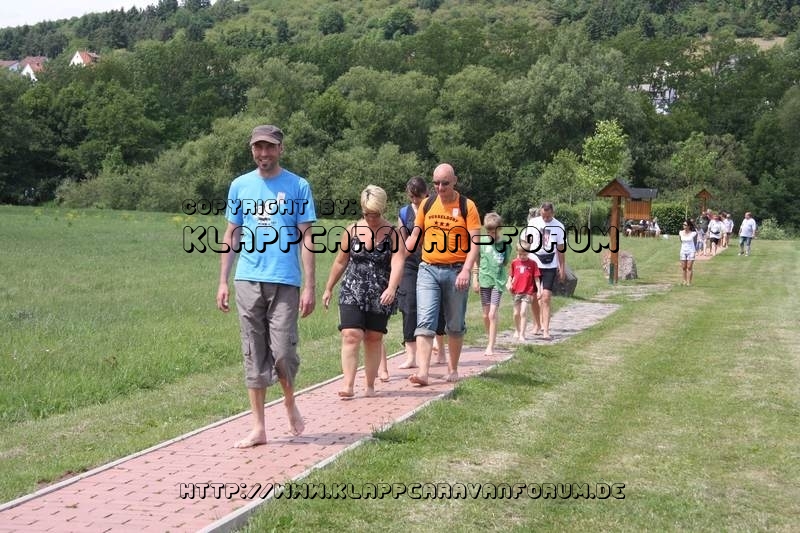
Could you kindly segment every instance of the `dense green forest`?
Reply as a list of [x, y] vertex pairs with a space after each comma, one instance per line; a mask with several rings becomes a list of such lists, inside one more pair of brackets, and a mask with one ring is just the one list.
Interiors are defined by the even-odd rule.
[[[754, 212], [759, 219], [771, 218], [788, 230], [800, 227], [800, 10], [800, 0], [537, 0], [372, 0], [304, 1], [255, 0], [163, 0], [144, 9], [123, 10], [0, 30], [0, 60], [43, 54], [50, 58], [36, 83], [11, 71], [0, 74], [0, 202], [31, 204], [54, 201], [73, 206], [179, 211], [183, 198], [224, 198], [232, 178], [253, 166], [246, 143], [250, 129], [258, 123], [277, 123], [287, 132], [284, 165], [309, 179], [318, 198], [355, 198], [366, 183], [382, 185], [399, 203], [407, 177], [429, 173], [437, 161], [452, 161], [461, 179], [461, 189], [476, 200], [483, 212], [493, 208], [514, 222], [522, 222], [529, 205], [548, 199], [565, 206], [590, 202], [600, 187], [616, 176], [635, 186], [659, 188], [659, 199], [695, 209], [694, 194], [704, 187], [712, 193], [711, 208]], [[69, 67], [69, 60], [79, 48], [100, 53], [100, 62], [86, 67]]]

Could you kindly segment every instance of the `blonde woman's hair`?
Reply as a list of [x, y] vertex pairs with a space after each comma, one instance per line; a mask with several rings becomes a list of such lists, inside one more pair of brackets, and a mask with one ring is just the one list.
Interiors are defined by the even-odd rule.
[[485, 215], [484, 220], [484, 225], [487, 230], [493, 230], [502, 225], [502, 217], [495, 212], [490, 212]]
[[387, 204], [387, 193], [381, 188], [374, 185], [369, 185], [362, 191], [360, 200], [362, 210], [365, 212], [377, 212], [383, 214], [385, 213]]

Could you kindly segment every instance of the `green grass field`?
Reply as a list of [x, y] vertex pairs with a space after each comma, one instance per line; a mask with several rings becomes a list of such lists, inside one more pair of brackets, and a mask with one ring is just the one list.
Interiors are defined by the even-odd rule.
[[[793, 242], [755, 241], [753, 257], [737, 257], [733, 249], [697, 266], [694, 287], [680, 287], [676, 240], [623, 239], [622, 246], [637, 258], [640, 283], [674, 283], [671, 291], [638, 301], [616, 298], [624, 307], [600, 325], [562, 344], [518, 351], [517, 357], [488, 375], [459, 384], [453, 400], [440, 402], [313, 475], [308, 481], [360, 483], [460, 482], [465, 483], [625, 482], [625, 500], [415, 500], [270, 502], [254, 521], [251, 530], [336, 528], [343, 530], [440, 529], [445, 520], [453, 530], [564, 530], [584, 525], [627, 530], [791, 530], [800, 520], [800, 441], [796, 438], [800, 403], [797, 320], [798, 254]], [[0, 500], [6, 501], [73, 473], [80, 472], [247, 409], [236, 316], [217, 312], [214, 301], [220, 256], [183, 251], [183, 226], [218, 223], [221, 219], [152, 213], [0, 207], [0, 474]], [[340, 374], [337, 315], [319, 308], [301, 324], [299, 389]], [[580, 280], [576, 297], [586, 299], [609, 287], [595, 253], [567, 257]], [[468, 343], [477, 344], [482, 331], [477, 297], [470, 300]], [[317, 288], [321, 295], [332, 256], [319, 254]], [[393, 319], [387, 341], [391, 353], [399, 348], [400, 316]], [[501, 327], [510, 328], [510, 302], [506, 299]], [[558, 297], [556, 307], [569, 303]]]

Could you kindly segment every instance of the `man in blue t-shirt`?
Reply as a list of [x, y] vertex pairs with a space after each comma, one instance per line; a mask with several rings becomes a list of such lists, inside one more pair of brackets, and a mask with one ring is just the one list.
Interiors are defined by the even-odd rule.
[[280, 157], [283, 151], [283, 132], [274, 125], [261, 125], [252, 130], [250, 145], [256, 169], [235, 179], [229, 190], [223, 249], [229, 250], [221, 255], [221, 266], [216, 306], [223, 312], [229, 312], [229, 293], [228, 280], [235, 257], [239, 255], [235, 276], [236, 301], [240, 322], [246, 383], [250, 405], [254, 416], [254, 427], [250, 434], [233, 445], [237, 448], [246, 448], [266, 443], [264, 407], [266, 388], [277, 380], [282, 385], [291, 434], [300, 435], [304, 429], [304, 422], [294, 400], [294, 382], [299, 366], [296, 348], [298, 340], [297, 316], [307, 317], [315, 307], [315, 258], [310, 227], [316, 218], [313, 198], [308, 181], [280, 167]]

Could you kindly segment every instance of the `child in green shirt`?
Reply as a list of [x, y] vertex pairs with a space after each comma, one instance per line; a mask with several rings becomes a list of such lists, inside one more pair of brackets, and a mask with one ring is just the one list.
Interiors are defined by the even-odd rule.
[[507, 266], [510, 261], [510, 251], [506, 243], [498, 241], [498, 229], [502, 224], [502, 218], [495, 212], [485, 214], [484, 225], [486, 229], [486, 235], [492, 239], [491, 243], [478, 245], [480, 250], [479, 257], [476, 265], [473, 269], [473, 289], [480, 294], [484, 324], [488, 336], [488, 340], [485, 355], [490, 356], [494, 354], [498, 322], [498, 310], [502, 293], [505, 289], [507, 277]]

